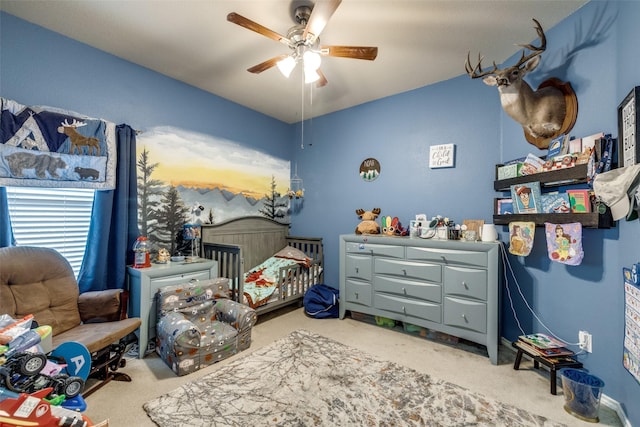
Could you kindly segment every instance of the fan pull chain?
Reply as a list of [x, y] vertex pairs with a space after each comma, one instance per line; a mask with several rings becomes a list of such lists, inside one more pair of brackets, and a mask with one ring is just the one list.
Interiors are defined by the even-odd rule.
[[301, 122], [301, 149], [304, 149], [304, 107], [305, 81], [304, 73], [301, 73], [301, 82], [302, 86], [301, 89], [302, 97], [301, 95], [302, 102], [301, 109], [302, 113]]

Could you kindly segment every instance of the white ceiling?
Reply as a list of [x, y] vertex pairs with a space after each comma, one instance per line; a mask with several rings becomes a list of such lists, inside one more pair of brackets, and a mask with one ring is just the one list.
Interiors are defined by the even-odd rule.
[[[26, 20], [127, 60], [220, 96], [288, 123], [294, 123], [302, 118], [301, 76], [295, 73], [286, 80], [275, 67], [260, 74], [250, 74], [246, 69], [274, 56], [290, 52], [285, 45], [227, 21], [227, 13], [235, 12], [283, 35], [295, 24], [291, 14], [292, 0], [0, 0], [0, 9]], [[324, 57], [321, 68], [329, 84], [312, 92], [312, 104], [304, 107], [304, 118], [322, 115], [452, 78], [464, 74], [464, 62], [469, 51], [474, 59], [480, 51], [485, 58], [484, 64], [500, 63], [518, 51], [517, 43], [528, 43], [537, 38], [531, 18], [537, 18], [545, 29], [550, 28], [585, 4], [587, 0], [343, 0], [320, 36], [322, 45], [378, 46], [379, 50], [376, 61]]]

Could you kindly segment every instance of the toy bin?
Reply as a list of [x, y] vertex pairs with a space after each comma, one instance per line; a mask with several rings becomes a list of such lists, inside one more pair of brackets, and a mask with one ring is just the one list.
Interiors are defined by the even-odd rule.
[[565, 398], [564, 410], [582, 420], [595, 423], [599, 422], [598, 412], [601, 395], [604, 384], [603, 380], [582, 370], [567, 368], [560, 371], [561, 375], [563, 391]]

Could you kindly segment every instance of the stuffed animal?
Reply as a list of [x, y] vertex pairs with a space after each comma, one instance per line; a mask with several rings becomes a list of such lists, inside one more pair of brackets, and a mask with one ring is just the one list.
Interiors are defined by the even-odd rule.
[[398, 218], [399, 217], [393, 217], [387, 216], [382, 218], [382, 233], [387, 235], [394, 236], [407, 236], [407, 230], [403, 228]]
[[356, 213], [361, 220], [355, 230], [355, 234], [380, 234], [380, 227], [375, 220], [379, 215], [382, 209], [379, 208], [375, 208], [370, 211], [365, 211], [362, 209], [357, 209]]

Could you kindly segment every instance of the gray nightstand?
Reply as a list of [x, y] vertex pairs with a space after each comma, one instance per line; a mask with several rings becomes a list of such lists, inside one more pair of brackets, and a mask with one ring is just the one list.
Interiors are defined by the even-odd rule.
[[143, 358], [149, 342], [155, 338], [156, 314], [155, 296], [158, 289], [165, 286], [178, 284], [195, 280], [206, 280], [216, 278], [218, 271], [218, 265], [216, 261], [201, 258], [200, 260], [191, 263], [179, 262], [170, 262], [166, 264], [153, 264], [150, 268], [135, 269], [128, 266], [129, 313], [130, 317], [140, 317], [142, 322], [137, 332], [139, 343], [139, 358]]

